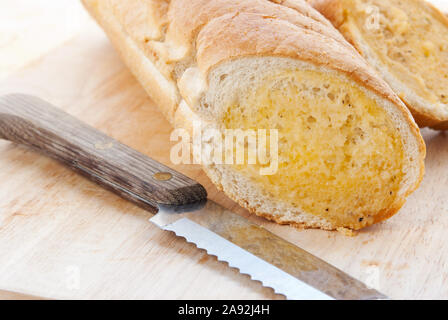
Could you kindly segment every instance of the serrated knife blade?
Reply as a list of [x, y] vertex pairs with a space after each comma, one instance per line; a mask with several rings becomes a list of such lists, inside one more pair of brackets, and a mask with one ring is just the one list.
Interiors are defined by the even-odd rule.
[[388, 299], [384, 295], [311, 254], [243, 217], [230, 211], [210, 199], [198, 206], [191, 206], [183, 209], [160, 206], [160, 210], [150, 221], [162, 229], [173, 232], [178, 236], [184, 238], [209, 254], [237, 269], [243, 274], [247, 274], [254, 280], [260, 281], [264, 286], [272, 288], [276, 293], [284, 295], [287, 299], [304, 300], [354, 299], [361, 300]]

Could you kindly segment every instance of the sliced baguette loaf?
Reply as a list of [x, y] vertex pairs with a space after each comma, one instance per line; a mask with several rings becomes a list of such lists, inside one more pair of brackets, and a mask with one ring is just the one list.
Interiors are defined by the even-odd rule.
[[216, 163], [204, 165], [204, 170], [215, 184], [229, 196], [251, 212], [283, 224], [331, 230], [342, 228], [359, 229], [387, 219], [398, 211], [409, 194], [417, 188], [423, 176], [425, 147], [417, 126], [401, 100], [329, 22], [303, 0], [268, 1], [264, 0], [83, 0], [85, 6], [104, 29], [128, 66], [174, 127], [192, 131], [195, 123], [223, 132], [227, 129], [278, 129], [278, 170], [273, 175], [261, 175], [260, 171], [267, 163], [252, 165], [223, 165]]
[[382, 76], [406, 104], [413, 114], [417, 123], [422, 127], [429, 127], [442, 130], [448, 129], [448, 17], [443, 14], [431, 4], [424, 0], [310, 0], [311, 4], [328, 18]]

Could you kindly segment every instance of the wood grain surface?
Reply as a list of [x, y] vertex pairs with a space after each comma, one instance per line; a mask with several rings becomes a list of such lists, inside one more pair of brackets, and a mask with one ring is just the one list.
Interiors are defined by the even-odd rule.
[[6, 140], [29, 147], [36, 151], [53, 158], [85, 176], [91, 180], [143, 208], [155, 214], [158, 210], [158, 205], [183, 206], [207, 200], [207, 192], [199, 183], [119, 142], [41, 99], [34, 96], [19, 94], [11, 94], [0, 97], [0, 138]]
[[[0, 298], [7, 298], [7, 292], [13, 292], [10, 297], [27, 296], [60, 299], [120, 298], [227, 299], [283, 299], [248, 278], [173, 235], [159, 230], [147, 221], [151, 214], [88, 181], [63, 166], [28, 149], [5, 141], [0, 142]], [[347, 237], [338, 233], [315, 230], [301, 230], [273, 224], [252, 216], [251, 219], [393, 298], [448, 298], [448, 204], [446, 197], [448, 190], [448, 135], [424, 129], [423, 133], [428, 147], [427, 174], [420, 189], [412, 195], [402, 210], [390, 220], [360, 232], [354, 237]], [[200, 182], [213, 200], [245, 216], [249, 214], [217, 191], [199, 167], [186, 165], [174, 166], [169, 162], [171, 128], [120, 60], [101, 31], [89, 21], [77, 36], [39, 59], [0, 82], [0, 94], [20, 92], [38, 95], [108, 135]]]

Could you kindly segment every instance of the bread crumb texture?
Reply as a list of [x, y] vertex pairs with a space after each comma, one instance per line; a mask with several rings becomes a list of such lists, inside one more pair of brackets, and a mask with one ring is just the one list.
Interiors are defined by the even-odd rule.
[[357, 86], [329, 75], [312, 70], [283, 70], [275, 74], [271, 73], [256, 84], [242, 88], [238, 100], [229, 106], [223, 116], [223, 121], [227, 129], [277, 129], [279, 133], [279, 168], [276, 174], [264, 176], [259, 174], [260, 164], [254, 165], [234, 166], [239, 170], [261, 184], [271, 197], [282, 200], [307, 212], [325, 219], [335, 225], [353, 228], [360, 225], [373, 223], [386, 212], [397, 199], [403, 177], [404, 155], [403, 143], [387, 112]]
[[346, 24], [353, 21], [362, 32], [364, 39], [376, 53], [381, 62], [389, 67], [391, 71], [401, 82], [405, 83], [421, 97], [448, 113], [448, 27], [446, 17], [436, 15], [432, 7], [420, 0], [344, 0], [345, 6]]

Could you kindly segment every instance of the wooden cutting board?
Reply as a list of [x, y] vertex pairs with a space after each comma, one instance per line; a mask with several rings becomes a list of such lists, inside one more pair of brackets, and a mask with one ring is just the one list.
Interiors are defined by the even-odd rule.
[[[174, 235], [157, 229], [147, 221], [151, 215], [77, 175], [54, 161], [8, 142], [0, 141], [0, 297], [16, 297], [21, 294], [43, 298], [153, 299], [158, 298], [187, 299], [264, 299], [283, 298], [238, 272]], [[365, 230], [354, 237], [347, 237], [338, 233], [315, 230], [302, 230], [276, 225], [255, 217], [251, 219], [394, 298], [448, 298], [448, 135], [424, 129], [428, 150], [426, 177], [420, 189], [412, 195], [403, 209], [390, 220]], [[206, 187], [212, 199], [243, 215], [248, 214], [214, 188], [198, 166], [173, 166], [169, 159], [171, 127], [123, 64], [99, 28], [93, 26], [78, 36], [18, 73], [0, 82], [0, 93], [21, 92], [38, 95], [109, 135], [199, 181]]]

